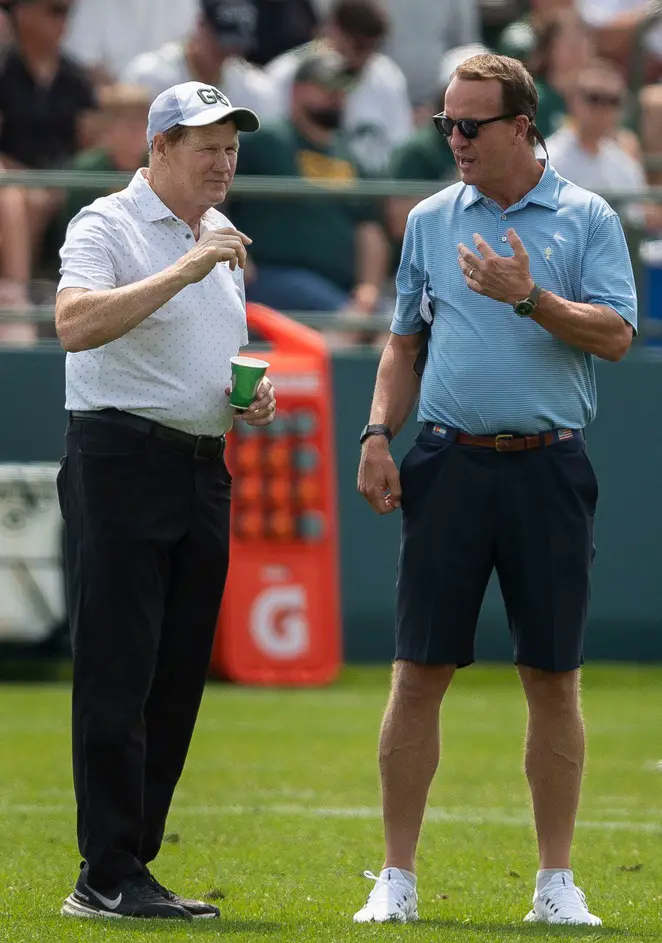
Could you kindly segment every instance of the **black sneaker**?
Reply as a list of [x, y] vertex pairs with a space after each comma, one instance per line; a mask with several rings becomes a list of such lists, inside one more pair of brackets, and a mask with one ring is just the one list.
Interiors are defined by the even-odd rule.
[[218, 907], [202, 900], [192, 899], [186, 898], [179, 895], [160, 884], [156, 878], [146, 868], [146, 874], [153, 887], [168, 901], [179, 906], [184, 908], [194, 919], [210, 919], [220, 917], [220, 911]]
[[94, 890], [87, 882], [87, 869], [83, 867], [72, 894], [65, 900], [61, 910], [61, 915], [90, 918], [97, 917], [124, 918], [174, 918], [190, 920], [192, 916], [184, 907], [173, 901], [167, 900], [144, 875], [134, 875], [123, 880], [113, 889], [102, 892]]

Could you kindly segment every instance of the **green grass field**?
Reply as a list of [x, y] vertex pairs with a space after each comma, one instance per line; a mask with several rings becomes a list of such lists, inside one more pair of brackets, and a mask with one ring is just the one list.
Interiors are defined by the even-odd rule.
[[375, 745], [388, 685], [388, 670], [348, 670], [336, 686], [316, 691], [273, 691], [209, 685], [187, 766], [168, 823], [168, 840], [154, 869], [159, 879], [179, 890], [220, 900], [222, 920], [187, 924], [72, 920], [59, 917], [60, 900], [70, 891], [77, 867], [69, 758], [68, 685], [7, 685], [0, 688], [0, 941], [182, 941], [224, 935], [233, 941], [383, 940], [432, 941], [509, 941], [569, 938], [611, 941], [662, 939], [661, 766], [662, 669], [588, 666], [584, 680], [584, 706], [589, 740], [586, 777], [575, 847], [574, 870], [592, 909], [604, 918], [604, 928], [548, 928], [521, 923], [529, 907], [536, 865], [528, 795], [521, 767], [525, 710], [513, 668], [483, 666], [460, 672], [446, 701], [442, 768], [434, 784], [419, 856], [420, 923], [406, 926], [356, 926], [350, 921], [372, 885], [361, 876], [364, 868], [380, 869], [382, 847]]

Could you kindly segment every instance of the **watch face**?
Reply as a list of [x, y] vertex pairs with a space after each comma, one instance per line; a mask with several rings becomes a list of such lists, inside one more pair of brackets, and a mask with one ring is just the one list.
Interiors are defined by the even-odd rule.
[[529, 317], [534, 310], [535, 306], [531, 301], [525, 300], [520, 302], [515, 305], [515, 310], [518, 315], [522, 317]]

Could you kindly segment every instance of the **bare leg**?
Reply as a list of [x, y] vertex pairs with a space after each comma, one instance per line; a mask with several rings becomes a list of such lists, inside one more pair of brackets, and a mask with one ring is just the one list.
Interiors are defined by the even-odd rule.
[[584, 731], [579, 698], [579, 671], [556, 673], [518, 666], [527, 699], [529, 711], [525, 757], [525, 768], [532, 795], [541, 869], [556, 868], [570, 868], [570, 853], [579, 799], [584, 757]]
[[379, 751], [386, 846], [386, 857], [384, 867], [394, 867], [414, 872], [415, 867], [415, 855], [429, 788], [439, 760], [439, 712], [442, 699], [456, 670], [454, 665], [425, 666], [406, 661], [397, 661], [394, 666], [391, 693], [382, 726]]

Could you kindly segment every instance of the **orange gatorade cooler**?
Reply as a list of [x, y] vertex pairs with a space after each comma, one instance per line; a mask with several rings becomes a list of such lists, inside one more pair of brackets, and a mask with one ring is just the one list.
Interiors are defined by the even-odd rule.
[[341, 665], [341, 643], [337, 505], [330, 356], [322, 335], [262, 305], [247, 304], [248, 331], [265, 342], [250, 355], [269, 361], [268, 375], [274, 383], [277, 400], [277, 417], [269, 427], [251, 428], [238, 420], [229, 436], [226, 457], [233, 479], [230, 567], [213, 650], [211, 669], [216, 676], [246, 684], [315, 686], [333, 680]]

